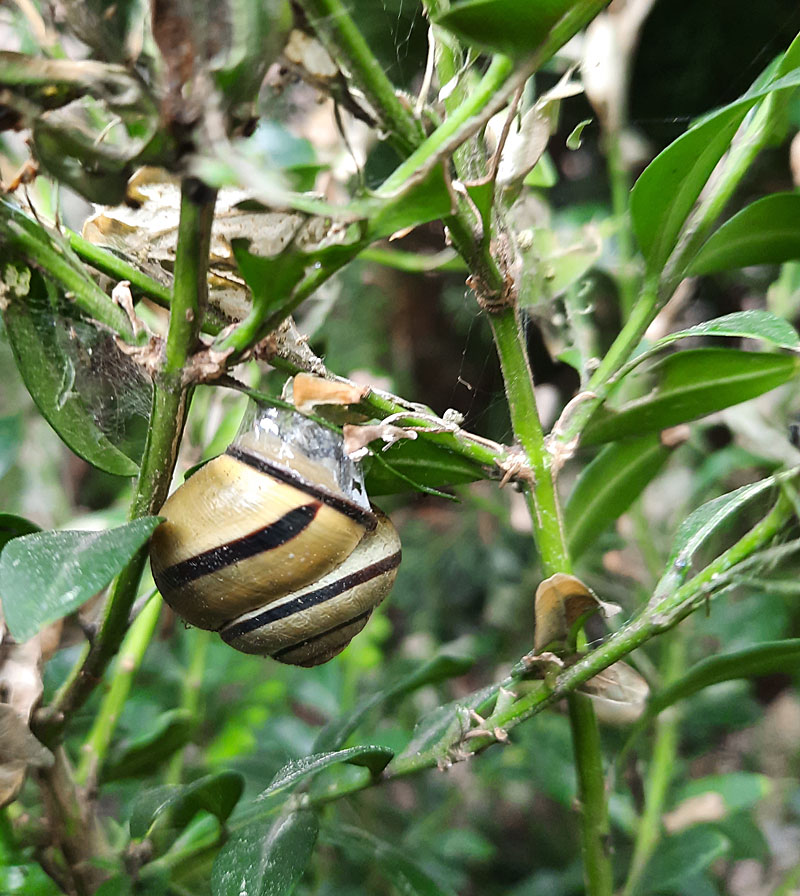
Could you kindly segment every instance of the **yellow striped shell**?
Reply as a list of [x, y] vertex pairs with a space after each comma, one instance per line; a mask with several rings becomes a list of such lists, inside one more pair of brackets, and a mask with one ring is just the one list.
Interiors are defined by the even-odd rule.
[[392, 587], [401, 555], [399, 538], [390, 520], [367, 501], [360, 469], [344, 453], [340, 435], [292, 411], [253, 405], [231, 447], [204, 466], [172, 494], [159, 513], [167, 519], [155, 532], [151, 544], [151, 565], [155, 581], [166, 602], [186, 621], [201, 628], [218, 631], [224, 640], [240, 651], [271, 656], [283, 662], [307, 666], [327, 661], [347, 645]]

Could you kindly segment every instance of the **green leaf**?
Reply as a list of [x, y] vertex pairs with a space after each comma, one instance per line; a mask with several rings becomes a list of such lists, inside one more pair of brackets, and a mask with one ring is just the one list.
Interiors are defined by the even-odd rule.
[[655, 588], [652, 599], [653, 603], [674, 591], [685, 579], [694, 555], [704, 542], [719, 530], [730, 525], [731, 520], [745, 504], [767, 491], [776, 487], [779, 480], [778, 477], [769, 477], [754, 483], [743, 487], [705, 503], [690, 514], [681, 524], [675, 537], [665, 571]]
[[389, 237], [399, 231], [448, 216], [452, 213], [453, 199], [443, 165], [434, 167], [421, 182], [408, 185], [391, 196], [364, 200], [367, 223], [366, 238], [372, 242]]
[[771, 779], [764, 775], [746, 772], [733, 772], [725, 774], [713, 775], [689, 781], [682, 785], [674, 796], [673, 804], [711, 792], [719, 794], [722, 798], [727, 813], [732, 813], [751, 808], [771, 792], [772, 786]]
[[6, 473], [15, 462], [22, 439], [22, 417], [18, 414], [0, 417], [0, 479]]
[[358, 861], [366, 862], [369, 867], [375, 867], [397, 891], [405, 896], [455, 896], [455, 891], [449, 887], [443, 888], [419, 862], [414, 860], [412, 851], [384, 840], [363, 829], [344, 824], [334, 826], [327, 826], [323, 829], [322, 836], [323, 841], [337, 847]]
[[732, 517], [747, 503], [768, 490], [776, 487], [778, 480], [774, 477], [769, 477], [754, 483], [747, 485], [705, 503], [695, 510], [682, 522], [674, 539], [668, 563], [688, 563], [699, 548], [714, 533], [724, 526], [729, 526]]
[[663, 445], [658, 434], [652, 434], [609, 445], [583, 470], [565, 506], [565, 521], [570, 555], [575, 559], [616, 519], [625, 512], [660, 470], [671, 452], [671, 448]]
[[416, 665], [412, 672], [390, 685], [384, 690], [365, 699], [351, 712], [328, 723], [319, 733], [314, 743], [314, 751], [319, 752], [339, 749], [358, 726], [368, 713], [379, 706], [391, 706], [407, 695], [429, 684], [434, 684], [466, 673], [474, 664], [474, 656], [452, 651], [452, 646], [445, 645], [435, 656], [421, 664]]
[[726, 854], [731, 846], [728, 838], [714, 827], [703, 825], [664, 838], [660, 842], [645, 870], [640, 884], [636, 889], [637, 894], [672, 892], [679, 889], [683, 882], [708, 868], [713, 862]]
[[[89, 275], [87, 269], [61, 234], [45, 227], [8, 200], [0, 198], [0, 248], [4, 249], [0, 257], [3, 267], [8, 263], [12, 269], [7, 276], [3, 272], [3, 280], [10, 278], [10, 282], [1, 285], [8, 291], [6, 299], [11, 301], [23, 286], [27, 287], [28, 271], [19, 260], [23, 258], [31, 265], [58, 284], [61, 294], [66, 294], [96, 317], [107, 322], [127, 339], [134, 342], [131, 323], [122, 308], [112, 301]], [[18, 297], [23, 301], [28, 290], [22, 290]]]
[[592, 119], [585, 119], [578, 123], [568, 136], [566, 140], [566, 145], [569, 150], [576, 150], [581, 147], [583, 130], [592, 122]]
[[226, 45], [215, 53], [211, 66], [216, 81], [230, 104], [254, 102], [268, 68], [285, 44], [292, 21], [290, 6], [287, 0], [233, 0], [228, 5]]
[[242, 794], [245, 780], [239, 773], [226, 771], [208, 775], [187, 785], [166, 785], [143, 793], [134, 803], [130, 823], [131, 837], [142, 839], [155, 824], [179, 828], [184, 828], [199, 811], [208, 812], [224, 823], [230, 815]]
[[0, 291], [5, 291], [6, 302], [0, 304], [3, 319], [17, 365], [27, 388], [40, 411], [64, 442], [78, 455], [94, 466], [114, 475], [133, 476], [138, 472], [137, 464], [110, 442], [99, 428], [80, 395], [73, 389], [75, 374], [73, 361], [63, 351], [56, 338], [57, 319], [49, 302], [45, 281], [38, 272], [6, 263], [3, 270]]
[[381, 451], [379, 458], [368, 456], [363, 463], [367, 491], [373, 495], [407, 492], [410, 486], [420, 488], [440, 488], [445, 486], [463, 484], [488, 477], [482, 466], [432, 440], [448, 434], [431, 434], [430, 439], [421, 431], [416, 439], [400, 439], [385, 451]]
[[660, 380], [651, 393], [612, 411], [603, 406], [591, 419], [582, 437], [582, 444], [595, 444], [656, 431], [699, 418], [755, 397], [789, 381], [800, 372], [800, 358], [794, 355], [748, 352], [719, 348], [707, 348], [679, 352], [666, 358], [650, 369]]
[[136, 776], [153, 774], [157, 767], [176, 752], [190, 742], [197, 725], [192, 713], [184, 709], [174, 709], [161, 714], [147, 730], [128, 742], [115, 746], [101, 772], [101, 778], [103, 782]]
[[745, 338], [763, 341], [776, 347], [791, 349], [800, 349], [800, 337], [794, 327], [786, 320], [769, 311], [755, 309], [725, 315], [667, 335], [658, 340], [649, 348], [639, 354], [621, 368], [615, 378], [620, 379], [643, 362], [659, 352], [664, 348], [680, 340], [696, 337], [722, 337]]
[[800, 667], [800, 638], [762, 643], [734, 652], [710, 657], [695, 665], [682, 677], [650, 698], [645, 718], [650, 719], [677, 702], [682, 702], [701, 690], [724, 681], [751, 678], [779, 673], [795, 673]]
[[364, 745], [331, 752], [314, 754], [289, 762], [280, 770], [267, 788], [258, 795], [258, 801], [270, 799], [276, 795], [292, 789], [304, 779], [315, 775], [324, 769], [340, 763], [348, 763], [368, 767], [374, 776], [379, 774], [393, 757], [393, 751], [385, 747]]
[[[785, 74], [787, 69], [781, 66], [775, 74], [784, 76], [766, 82], [732, 103], [704, 117], [657, 156], [639, 177], [631, 192], [631, 213], [634, 231], [650, 271], [660, 270], [673, 250], [685, 222], [709, 177], [726, 150], [747, 113], [757, 102], [782, 90], [790, 91], [800, 83], [800, 70]], [[794, 64], [794, 43], [785, 56], [787, 64]]]
[[0, 555], [0, 596], [7, 625], [14, 638], [22, 644], [45, 626], [76, 610], [91, 597], [107, 586], [144, 544], [161, 521], [161, 517], [144, 517], [106, 532], [62, 531], [39, 532], [15, 538], [7, 544]]
[[22, 517], [12, 514], [0, 513], [0, 552], [4, 548], [7, 543], [13, 539], [23, 535], [26, 535], [41, 531], [39, 526], [32, 522]]
[[777, 264], [800, 258], [800, 193], [779, 193], [762, 198], [749, 205], [720, 226], [707, 240], [689, 266], [688, 273], [692, 275], [705, 275], [728, 269], [763, 264]]
[[499, 682], [471, 693], [467, 699], [456, 700], [440, 706], [423, 716], [415, 726], [412, 738], [403, 752], [404, 757], [430, 752], [437, 756], [444, 756], [451, 747], [461, 742], [465, 731], [470, 725], [470, 709], [485, 715], [486, 708], [492, 705], [501, 686]]
[[436, 23], [451, 31], [468, 44], [518, 58], [536, 57], [541, 65], [593, 18], [607, 4], [607, 0], [504, 0], [463, 0], [452, 4], [446, 12], [435, 19]]
[[658, 155], [638, 178], [631, 192], [630, 207], [635, 235], [650, 270], [658, 270], [663, 266], [676, 244], [683, 225], [713, 170], [726, 150], [748, 110], [755, 102], [755, 98], [750, 102], [739, 102], [718, 111], [691, 128]]
[[212, 870], [211, 887], [213, 896], [288, 896], [295, 888], [310, 860], [318, 833], [317, 815], [309, 809], [280, 816], [271, 825], [253, 824], [234, 834], [217, 856]]

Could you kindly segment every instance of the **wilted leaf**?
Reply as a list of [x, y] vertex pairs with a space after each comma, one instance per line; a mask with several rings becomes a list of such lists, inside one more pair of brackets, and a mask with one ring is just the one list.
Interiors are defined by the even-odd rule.
[[304, 413], [311, 412], [316, 405], [347, 405], [358, 404], [369, 391], [368, 387], [358, 385], [350, 381], [342, 380], [330, 380], [304, 373], [299, 373], [292, 379], [292, 402], [298, 410]]
[[556, 573], [540, 583], [536, 590], [535, 603], [535, 626], [534, 649], [538, 654], [553, 645], [564, 646], [569, 640], [574, 644], [576, 629], [582, 625], [586, 618], [601, 609], [608, 613], [611, 606], [603, 603], [575, 576], [562, 573]]
[[578, 689], [591, 699], [598, 720], [602, 723], [615, 726], [632, 724], [638, 720], [644, 712], [649, 694], [649, 687], [643, 677], [630, 666], [619, 660], [588, 681]]

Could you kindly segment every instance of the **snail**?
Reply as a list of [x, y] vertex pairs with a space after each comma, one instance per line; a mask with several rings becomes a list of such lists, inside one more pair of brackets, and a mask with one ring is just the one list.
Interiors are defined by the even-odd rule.
[[285, 663], [310, 667], [325, 662], [340, 652], [365, 625], [371, 613], [391, 590], [401, 557], [399, 536], [389, 518], [368, 502], [360, 467], [345, 454], [341, 434], [293, 411], [251, 403], [239, 432], [225, 452], [198, 470], [167, 499], [160, 513], [165, 519], [152, 536], [150, 555], [153, 577], [165, 601], [189, 624], [218, 632], [225, 642], [244, 653], [267, 655]]

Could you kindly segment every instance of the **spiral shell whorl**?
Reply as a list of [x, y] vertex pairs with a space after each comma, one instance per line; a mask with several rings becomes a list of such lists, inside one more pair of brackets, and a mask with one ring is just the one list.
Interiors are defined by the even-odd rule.
[[154, 578], [166, 602], [187, 621], [202, 628], [218, 630], [225, 641], [243, 652], [271, 655], [284, 662], [312, 666], [335, 656], [365, 624], [372, 610], [391, 590], [400, 559], [400, 541], [390, 520], [367, 502], [360, 470], [344, 453], [340, 436], [293, 412], [255, 406], [226, 453], [209, 462], [173, 493], [160, 512], [167, 520], [155, 531], [151, 546], [151, 562]]

